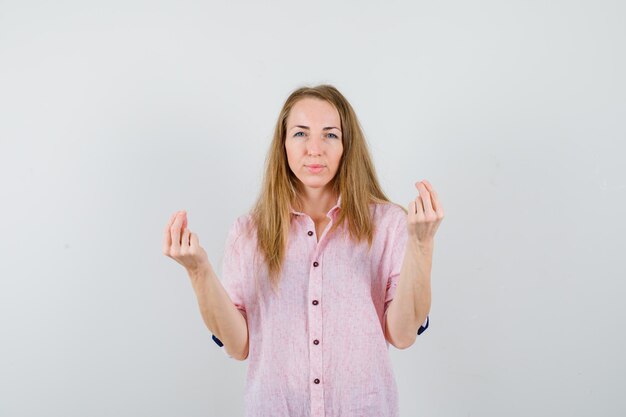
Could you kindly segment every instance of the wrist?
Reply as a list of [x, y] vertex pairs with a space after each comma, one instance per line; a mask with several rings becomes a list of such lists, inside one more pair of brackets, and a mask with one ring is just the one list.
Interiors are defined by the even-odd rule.
[[424, 254], [432, 254], [434, 249], [434, 240], [422, 241], [418, 240], [417, 238], [409, 237], [407, 244], [409, 249], [413, 252], [420, 252]]
[[201, 281], [206, 280], [209, 276], [212, 269], [210, 265], [201, 265], [197, 267], [187, 269], [188, 276], [194, 284]]

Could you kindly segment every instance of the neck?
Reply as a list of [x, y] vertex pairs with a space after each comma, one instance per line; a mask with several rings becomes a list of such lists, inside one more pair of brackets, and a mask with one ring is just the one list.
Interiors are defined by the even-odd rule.
[[337, 203], [338, 195], [331, 190], [323, 189], [309, 189], [305, 189], [305, 193], [301, 197], [301, 206], [300, 210], [308, 215], [312, 218], [318, 218], [325, 217], [329, 210]]

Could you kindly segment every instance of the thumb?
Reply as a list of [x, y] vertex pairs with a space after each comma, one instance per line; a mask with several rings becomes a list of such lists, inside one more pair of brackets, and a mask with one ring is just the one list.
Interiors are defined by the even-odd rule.
[[408, 213], [408, 218], [411, 219], [416, 215], [416, 202], [415, 200], [411, 200], [410, 204], [409, 202]]
[[190, 247], [195, 248], [199, 246], [199, 241], [196, 233], [190, 233]]

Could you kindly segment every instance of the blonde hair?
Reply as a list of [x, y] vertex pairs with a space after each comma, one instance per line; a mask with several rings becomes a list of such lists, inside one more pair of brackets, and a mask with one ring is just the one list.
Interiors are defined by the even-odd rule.
[[304, 97], [311, 97], [327, 101], [337, 109], [341, 123], [343, 151], [335, 177], [331, 181], [331, 186], [334, 193], [341, 196], [341, 206], [337, 220], [328, 232], [328, 236], [342, 224], [347, 222], [350, 238], [358, 242], [367, 239], [368, 245], [371, 249], [374, 233], [374, 228], [370, 213], [369, 204], [373, 202], [395, 204], [389, 200], [381, 189], [363, 133], [354, 110], [344, 96], [333, 85], [323, 84], [312, 87], [302, 87], [295, 90], [289, 95], [280, 112], [276, 123], [272, 141], [265, 162], [265, 172], [260, 193], [251, 212], [257, 235], [258, 251], [264, 259], [268, 269], [271, 286], [276, 290], [280, 279], [280, 274], [285, 255], [291, 218], [290, 207], [299, 207], [301, 203], [302, 184], [289, 168], [285, 146], [286, 134], [286, 122], [293, 105]]

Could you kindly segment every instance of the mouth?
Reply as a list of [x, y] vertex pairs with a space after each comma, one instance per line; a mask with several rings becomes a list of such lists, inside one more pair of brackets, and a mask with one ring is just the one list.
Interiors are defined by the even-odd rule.
[[322, 165], [315, 164], [313, 165], [305, 165], [305, 166], [309, 172], [314, 174], [319, 173], [323, 170], [324, 166]]

